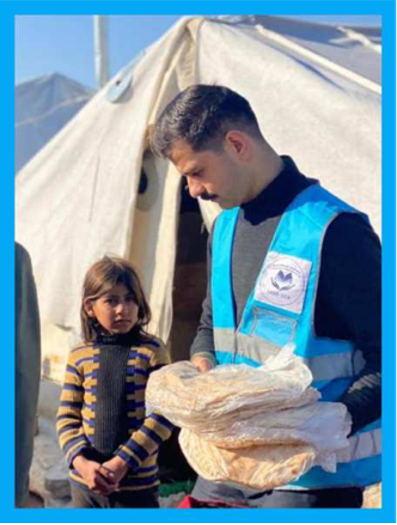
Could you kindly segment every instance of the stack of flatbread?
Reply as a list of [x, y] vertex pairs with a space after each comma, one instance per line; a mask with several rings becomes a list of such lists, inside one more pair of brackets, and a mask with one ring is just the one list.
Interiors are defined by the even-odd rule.
[[271, 490], [275, 488], [292, 482], [309, 470], [313, 465], [316, 455], [315, 449], [308, 445], [293, 445], [289, 444], [277, 445], [259, 445], [229, 449], [218, 447], [197, 434], [187, 429], [183, 429], [180, 434], [180, 442], [182, 450], [193, 469], [201, 476], [209, 481], [230, 483], [240, 486], [247, 486], [254, 489], [263, 490]]
[[317, 391], [309, 386], [313, 379], [310, 371], [301, 359], [293, 355], [288, 359], [279, 359], [277, 368], [270, 358], [266, 365], [256, 368], [246, 365], [225, 365], [217, 366], [208, 373], [202, 374], [188, 361], [178, 362], [162, 368], [151, 375], [146, 389], [146, 400], [152, 406], [162, 411], [163, 415], [178, 426], [204, 432], [226, 428], [235, 421], [261, 413], [293, 407], [299, 407], [318, 400], [321, 396]]
[[308, 471], [313, 465], [320, 464], [332, 471], [335, 467], [335, 450], [347, 446], [347, 435], [350, 429], [346, 416], [346, 409], [343, 404], [319, 402], [321, 396], [317, 390], [311, 387], [312, 375], [306, 364], [289, 349], [268, 360], [263, 366], [256, 368], [245, 365], [221, 365], [204, 374], [199, 373], [190, 362], [184, 361], [167, 366], [151, 374], [146, 391], [146, 401], [150, 409], [158, 410], [173, 423], [182, 428], [180, 435], [181, 447], [188, 461], [197, 473], [207, 480], [229, 483], [261, 490], [269, 490], [292, 482]]

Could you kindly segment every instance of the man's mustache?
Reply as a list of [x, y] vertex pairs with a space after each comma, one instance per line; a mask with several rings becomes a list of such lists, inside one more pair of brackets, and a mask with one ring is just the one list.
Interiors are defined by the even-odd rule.
[[212, 200], [218, 196], [215, 194], [210, 194], [206, 192], [205, 192], [201, 194], [200, 197], [203, 200], [208, 201]]

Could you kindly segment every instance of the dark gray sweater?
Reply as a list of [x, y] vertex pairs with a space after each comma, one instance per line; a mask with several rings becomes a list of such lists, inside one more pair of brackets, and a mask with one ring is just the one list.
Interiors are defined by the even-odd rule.
[[[315, 331], [317, 336], [350, 341], [361, 350], [366, 361], [366, 365], [351, 387], [339, 400], [346, 405], [352, 417], [354, 432], [380, 417], [381, 407], [381, 251], [379, 239], [370, 226], [358, 215], [345, 213], [338, 216], [330, 225], [325, 235], [322, 252], [320, 276], [315, 307]], [[241, 207], [234, 240], [232, 264], [232, 279], [236, 321], [239, 322], [247, 300], [257, 278], [282, 214], [298, 193], [317, 181], [309, 179], [300, 173], [290, 158], [283, 157], [284, 169], [276, 179], [255, 199]], [[210, 284], [211, 278], [211, 260], [212, 232], [208, 244], [208, 287], [199, 329], [191, 350], [192, 355], [201, 352], [214, 351], [212, 320], [212, 308]]]

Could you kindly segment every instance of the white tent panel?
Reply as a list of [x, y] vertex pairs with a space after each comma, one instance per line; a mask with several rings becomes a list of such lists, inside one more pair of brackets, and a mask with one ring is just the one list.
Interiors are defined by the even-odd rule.
[[[325, 187], [358, 208], [368, 213], [376, 230], [381, 233], [381, 150], [381, 108], [379, 95], [344, 76], [338, 76], [331, 70], [309, 61], [307, 57], [298, 57], [274, 48], [255, 26], [234, 27], [226, 24], [203, 23], [200, 34], [197, 75], [201, 82], [227, 85], [247, 98], [258, 116], [263, 134], [279, 153], [291, 155], [296, 161], [300, 169], [309, 176], [319, 179]], [[234, 53], [227, 52], [233, 47]], [[239, 66], [236, 74], [236, 62]]]

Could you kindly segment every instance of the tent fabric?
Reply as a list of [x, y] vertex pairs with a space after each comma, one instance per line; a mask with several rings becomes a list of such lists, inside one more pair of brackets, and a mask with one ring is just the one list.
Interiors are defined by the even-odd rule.
[[[56, 325], [78, 337], [80, 292], [85, 272], [90, 265], [106, 253], [127, 257], [136, 265], [142, 277], [153, 312], [152, 331], [166, 342], [170, 333], [173, 315], [172, 295], [180, 201], [181, 179], [170, 162], [154, 158], [147, 150], [147, 130], [165, 106], [179, 91], [194, 83], [213, 83], [227, 86], [247, 97], [258, 117], [264, 135], [280, 154], [290, 154], [307, 175], [319, 179], [327, 189], [369, 214], [376, 230], [380, 233], [381, 159], [381, 98], [380, 94], [329, 65], [335, 47], [335, 64], [346, 70], [352, 62], [355, 66], [354, 74], [371, 82], [377, 83], [377, 73], [367, 75], [368, 63], [380, 65], [381, 55], [378, 49], [367, 45], [367, 40], [351, 39], [341, 30], [325, 26], [320, 29], [311, 24], [268, 17], [228, 17], [214, 18], [193, 17], [182, 19], [156, 43], [106, 85], [19, 174], [16, 181], [16, 237], [31, 253], [38, 287], [41, 316], [53, 336], [48, 360], [61, 362], [66, 358], [67, 348], [56, 348]], [[209, 227], [219, 211], [217, 204], [199, 202], [205, 224]], [[148, 192], [139, 196], [138, 189], [142, 168], [147, 173]], [[366, 55], [364, 71], [358, 71], [359, 61], [355, 62], [354, 53], [359, 57]], [[323, 62], [302, 51], [303, 47], [324, 58]], [[293, 41], [297, 46], [291, 48], [285, 40]], [[49, 374], [53, 377], [58, 374], [59, 367]], [[115, 89], [120, 89], [120, 96], [114, 97]], [[350, 56], [342, 61], [344, 50]]]
[[17, 173], [90, 99], [92, 95], [92, 91], [80, 84], [60, 74], [57, 73], [36, 78], [19, 84], [15, 87], [15, 172]]

